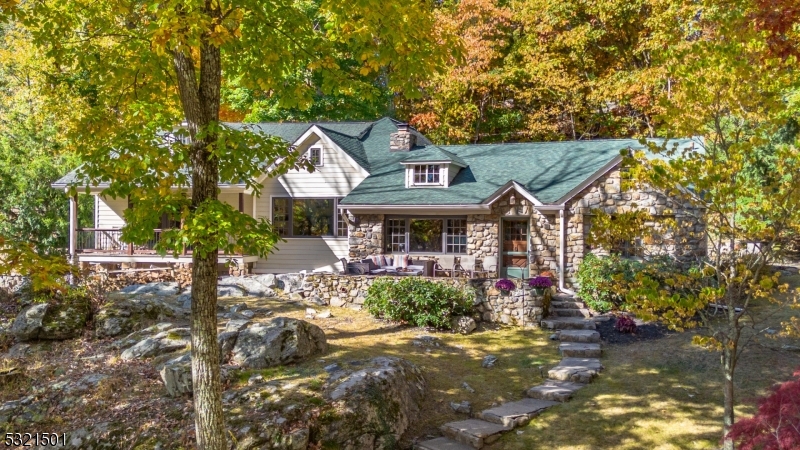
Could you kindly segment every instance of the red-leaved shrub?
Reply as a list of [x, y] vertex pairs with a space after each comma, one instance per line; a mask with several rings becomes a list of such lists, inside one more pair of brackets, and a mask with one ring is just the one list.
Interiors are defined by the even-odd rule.
[[772, 394], [758, 400], [758, 411], [755, 416], [737, 421], [731, 428], [727, 436], [737, 443], [738, 450], [787, 450], [800, 448], [800, 367], [793, 375], [797, 378], [783, 383], [772, 388]]
[[634, 333], [637, 328], [636, 322], [632, 318], [625, 316], [618, 316], [615, 325], [616, 330], [621, 333]]

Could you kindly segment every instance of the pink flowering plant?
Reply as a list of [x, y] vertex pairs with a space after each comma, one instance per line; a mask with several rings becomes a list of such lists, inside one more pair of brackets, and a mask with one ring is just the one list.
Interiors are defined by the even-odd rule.
[[512, 290], [516, 288], [515, 284], [510, 280], [506, 279], [499, 279], [495, 284], [496, 288], [501, 290], [508, 291]]
[[538, 288], [545, 289], [552, 287], [552, 281], [549, 277], [543, 276], [537, 276], [537, 277], [530, 279], [529, 283], [530, 287], [534, 288]]

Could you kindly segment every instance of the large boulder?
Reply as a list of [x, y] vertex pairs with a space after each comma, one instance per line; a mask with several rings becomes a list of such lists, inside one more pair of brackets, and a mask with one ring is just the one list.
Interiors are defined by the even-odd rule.
[[247, 328], [240, 331], [232, 352], [231, 362], [246, 368], [264, 368], [302, 361], [312, 356], [323, 353], [327, 350], [327, 344], [324, 332], [317, 326], [302, 320], [282, 317], [278, 317], [267, 323], [254, 324]]
[[175, 397], [183, 395], [188, 393], [192, 393], [192, 380], [191, 357], [188, 353], [172, 359], [166, 362], [162, 367], [159, 372], [163, 382], [169, 395]]
[[191, 343], [191, 336], [189, 328], [175, 328], [161, 332], [146, 338], [123, 351], [121, 355], [122, 360], [126, 361], [153, 357], [186, 349]]
[[98, 338], [111, 337], [129, 333], [141, 327], [142, 322], [162, 321], [187, 318], [189, 313], [174, 298], [162, 296], [138, 296], [134, 297], [113, 297], [108, 300], [97, 313], [95, 317], [95, 333]]
[[[274, 275], [271, 280], [269, 278], [247, 277], [238, 277], [228, 276], [221, 278], [218, 282], [218, 294], [221, 296], [242, 296], [271, 297], [275, 296], [275, 291], [271, 288], [275, 286]], [[261, 280], [265, 281], [262, 284]]]
[[177, 282], [154, 282], [156, 283], [138, 284], [130, 285], [120, 290], [121, 293], [128, 294], [148, 294], [160, 296], [167, 296], [178, 295], [180, 291], [180, 288]]
[[326, 387], [324, 395], [333, 409], [332, 419], [320, 423], [319, 435], [324, 448], [339, 448], [343, 450], [358, 450], [391, 449], [397, 448], [400, 437], [406, 430], [413, 419], [419, 414], [421, 405], [427, 390], [427, 383], [420, 369], [409, 361], [394, 357], [377, 357], [358, 365], [359, 370], [349, 373], [331, 374], [335, 381]]
[[39, 303], [24, 308], [15, 319], [10, 331], [18, 340], [23, 341], [38, 339], [60, 340], [73, 338], [80, 335], [91, 315], [91, 308], [88, 298], [72, 298], [56, 304], [46, 303]]

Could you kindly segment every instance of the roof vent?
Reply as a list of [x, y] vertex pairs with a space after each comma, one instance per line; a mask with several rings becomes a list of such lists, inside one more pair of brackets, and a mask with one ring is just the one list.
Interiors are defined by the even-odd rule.
[[390, 134], [390, 151], [393, 152], [409, 151], [416, 145], [416, 135], [411, 132], [411, 129], [407, 123], [399, 123], [397, 126], [397, 132]]

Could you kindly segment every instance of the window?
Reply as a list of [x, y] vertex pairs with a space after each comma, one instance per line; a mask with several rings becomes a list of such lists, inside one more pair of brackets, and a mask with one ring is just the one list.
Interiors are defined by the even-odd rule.
[[391, 253], [406, 253], [406, 219], [389, 219], [387, 226], [387, 250]]
[[415, 185], [434, 184], [441, 184], [440, 177], [440, 165], [415, 165], [413, 171], [413, 179]]
[[466, 253], [467, 239], [466, 230], [467, 228], [465, 219], [447, 219], [446, 238], [446, 253]]
[[387, 219], [386, 248], [387, 253], [432, 253], [465, 254], [467, 249], [466, 224], [466, 218], [423, 218], [391, 218]]
[[273, 198], [273, 207], [272, 222], [274, 231], [281, 237], [289, 236], [289, 198]]
[[309, 156], [310, 162], [315, 166], [323, 166], [323, 149], [320, 147], [312, 147], [309, 151], [310, 155]]
[[410, 243], [409, 247], [411, 252], [442, 253], [442, 236], [443, 220], [439, 219], [411, 219], [410, 223], [409, 236]]
[[347, 223], [345, 219], [346, 211], [340, 210], [337, 216], [337, 237], [348, 237], [348, 227]]
[[336, 199], [306, 199], [272, 198], [272, 222], [275, 232], [282, 237], [329, 236], [347, 236], [347, 228], [340, 214], [337, 214]]

